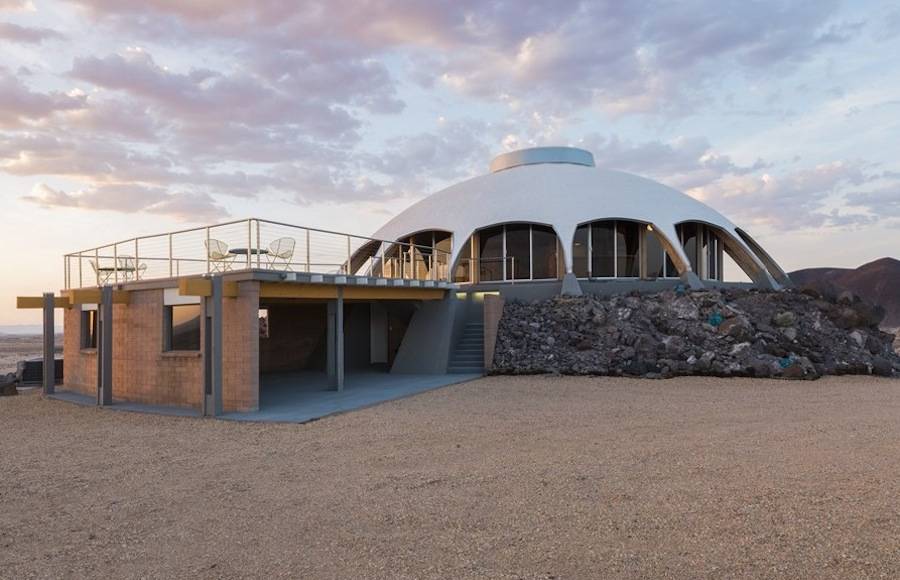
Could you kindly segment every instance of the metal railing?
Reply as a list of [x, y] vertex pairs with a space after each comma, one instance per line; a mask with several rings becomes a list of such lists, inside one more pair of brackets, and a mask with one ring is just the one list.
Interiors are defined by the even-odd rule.
[[432, 247], [377, 239], [253, 218], [219, 224], [133, 238], [64, 255], [64, 287], [68, 289], [194, 275], [258, 269], [325, 274], [336, 274], [417, 280], [450, 281], [449, 253]]

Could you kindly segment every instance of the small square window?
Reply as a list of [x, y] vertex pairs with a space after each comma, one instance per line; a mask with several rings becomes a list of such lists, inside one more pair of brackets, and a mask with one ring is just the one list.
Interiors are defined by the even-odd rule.
[[165, 337], [165, 351], [200, 351], [201, 313], [201, 305], [177, 305], [165, 307], [165, 321], [164, 325]]
[[91, 310], [83, 310], [81, 313], [81, 349], [97, 349], [98, 323], [98, 312], [95, 308]]

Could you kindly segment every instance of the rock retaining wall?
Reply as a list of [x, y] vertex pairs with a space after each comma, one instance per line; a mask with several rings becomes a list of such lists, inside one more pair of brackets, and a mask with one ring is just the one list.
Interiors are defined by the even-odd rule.
[[562, 297], [530, 303], [507, 301], [499, 326], [491, 373], [496, 374], [529, 374], [546, 373], [569, 374], [625, 375], [661, 378], [682, 375], [773, 377], [808, 379], [828, 374], [871, 374], [900, 376], [900, 357], [893, 351], [893, 336], [877, 329], [882, 313], [849, 293], [831, 301], [812, 291], [709, 290], [692, 292], [679, 289], [655, 294], [633, 294], [608, 297]]

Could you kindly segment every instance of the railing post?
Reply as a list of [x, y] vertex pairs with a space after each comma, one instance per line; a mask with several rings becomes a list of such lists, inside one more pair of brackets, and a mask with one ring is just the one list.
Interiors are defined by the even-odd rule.
[[206, 232], [206, 272], [208, 275], [210, 271], [210, 258], [209, 256], [210, 252], [209, 248], [210, 238], [210, 229], [208, 226], [205, 228]]
[[96, 286], [100, 287], [100, 271], [99, 252], [99, 248], [95, 248], [95, 262], [94, 260], [95, 266]]
[[114, 280], [117, 285], [119, 281], [118, 266], [117, 243], [113, 244], [113, 256]]
[[260, 222], [256, 218], [256, 246], [258, 251], [257, 255], [257, 269], [261, 268], [261, 262], [260, 264], [261, 256]]
[[133, 263], [134, 271], [133, 273], [134, 277], [134, 281], [138, 280], [139, 267], [139, 238], [135, 238], [135, 248], [134, 265]]
[[252, 255], [253, 257], [252, 249], [252, 220], [248, 219], [248, 227], [247, 250], [247, 268], [248, 270], [252, 268]]
[[168, 236], [168, 254], [169, 276], [170, 278], [173, 277], [173, 234], [169, 233]]
[[307, 273], [311, 272], [311, 256], [310, 241], [311, 237], [310, 235], [310, 231], [307, 227], [306, 232], [306, 269]]
[[79, 252], [78, 257], [79, 257], [78, 266], [79, 283], [78, 287], [80, 288], [83, 287], [83, 280], [82, 267], [83, 257], [81, 252]]
[[346, 272], [347, 276], [351, 274], [351, 260], [352, 256], [351, 247], [351, 237], [347, 234], [347, 255]]

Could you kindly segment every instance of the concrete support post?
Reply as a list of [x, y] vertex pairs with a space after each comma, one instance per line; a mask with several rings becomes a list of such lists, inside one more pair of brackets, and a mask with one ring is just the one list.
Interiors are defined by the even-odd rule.
[[55, 390], [55, 333], [54, 312], [55, 306], [53, 293], [43, 293], [43, 378], [43, 395], [53, 394]]
[[326, 351], [326, 370], [329, 386], [333, 388], [336, 387], [336, 367], [335, 363], [336, 357], [335, 347], [336, 327], [336, 300], [329, 300], [327, 304], [327, 310]]
[[211, 391], [206, 404], [206, 415], [217, 416], [223, 414], [223, 280], [221, 276], [213, 276], [211, 280], [212, 285], [211, 308], [211, 318], [210, 347], [208, 351], [210, 359], [208, 367], [211, 377]]
[[343, 312], [344, 308], [343, 297], [343, 287], [339, 286], [337, 290], [338, 294], [337, 299], [328, 302], [327, 323], [327, 369], [329, 384], [333, 390], [342, 391], [344, 386], [344, 333]]
[[344, 387], [344, 310], [343, 287], [339, 286], [337, 289], [338, 296], [336, 302], [335, 331], [336, 329], [335, 342], [335, 358], [336, 380], [336, 390], [342, 391]]
[[113, 363], [112, 359], [113, 345], [113, 290], [111, 286], [104, 286], [101, 290], [101, 298], [99, 306], [99, 314], [98, 367], [98, 387], [97, 404], [101, 406], [107, 406], [112, 404], [113, 386], [112, 375]]

